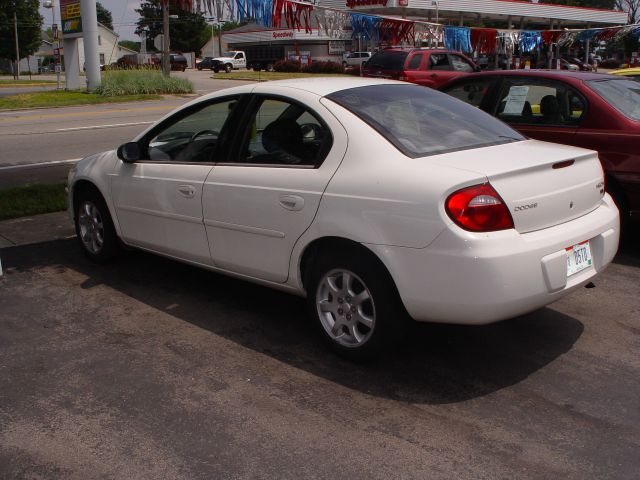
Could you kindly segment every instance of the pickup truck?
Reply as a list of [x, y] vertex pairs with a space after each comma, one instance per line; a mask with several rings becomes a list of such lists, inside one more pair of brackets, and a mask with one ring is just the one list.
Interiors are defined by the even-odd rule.
[[245, 52], [241, 51], [228, 51], [230, 52], [225, 52], [219, 57], [211, 58], [211, 69], [216, 73], [222, 70], [228, 73], [234, 69], [247, 68], [247, 61]]

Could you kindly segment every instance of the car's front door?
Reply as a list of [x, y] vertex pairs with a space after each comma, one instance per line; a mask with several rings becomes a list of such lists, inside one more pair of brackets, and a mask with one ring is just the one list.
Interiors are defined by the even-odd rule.
[[461, 56], [456, 54], [441, 52], [432, 52], [429, 56], [426, 66], [427, 72], [427, 77], [432, 83], [432, 88], [437, 88], [452, 79], [466, 73], [472, 73], [474, 70], [474, 66]]
[[143, 159], [134, 163], [119, 162], [112, 177], [112, 192], [117, 216], [123, 239], [130, 244], [198, 263], [211, 264], [211, 258], [202, 216], [202, 195], [204, 182], [212, 169], [217, 156], [222, 155], [225, 147], [225, 126], [239, 100], [236, 96], [203, 104], [171, 117], [154, 129], [139, 142]]
[[288, 277], [290, 255], [297, 240], [310, 225], [317, 211], [323, 192], [346, 152], [347, 134], [342, 126], [324, 107], [317, 96], [291, 89], [282, 88], [283, 96], [260, 95], [260, 87], [256, 87], [251, 108], [242, 121], [244, 128], [228, 163], [217, 165], [205, 182], [203, 196], [204, 219], [214, 265], [220, 268], [249, 276], [276, 282], [285, 282]]
[[496, 105], [491, 113], [525, 135], [535, 139], [551, 142], [566, 144], [575, 144], [574, 136], [586, 112], [587, 106], [585, 98], [575, 90], [562, 82], [544, 78], [522, 77], [512, 77], [504, 81]]

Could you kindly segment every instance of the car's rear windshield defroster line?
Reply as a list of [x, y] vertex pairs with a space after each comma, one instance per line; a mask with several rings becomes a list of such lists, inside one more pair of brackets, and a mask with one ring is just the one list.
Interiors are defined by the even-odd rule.
[[523, 136], [500, 121], [480, 110], [445, 94], [422, 86], [393, 84], [385, 84], [353, 88], [334, 92], [326, 97], [352, 112], [377, 131], [405, 155], [414, 158], [468, 149], [501, 144], [524, 140]]

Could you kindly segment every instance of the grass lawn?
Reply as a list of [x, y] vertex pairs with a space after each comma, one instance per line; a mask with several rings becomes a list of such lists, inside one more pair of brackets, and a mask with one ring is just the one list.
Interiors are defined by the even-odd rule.
[[58, 90], [54, 91], [38, 92], [18, 94], [0, 98], [0, 110], [4, 110], [22, 108], [51, 107], [94, 104], [111, 103], [144, 100], [153, 100], [160, 99], [161, 95], [150, 94], [130, 95], [116, 96], [112, 97], [78, 91], [69, 91]]
[[7, 87], [22, 86], [45, 86], [57, 83], [56, 81], [50, 80], [26, 80], [4, 79], [0, 79], [0, 88], [4, 87], [9, 88]]
[[262, 81], [286, 79], [299, 78], [306, 78], [321, 77], [325, 76], [334, 77], [352, 76], [353, 75], [341, 74], [326, 74], [304, 73], [296, 72], [292, 73], [282, 72], [268, 72], [262, 71], [258, 72], [250, 70], [242, 70], [238, 71], [233, 71], [227, 74], [223, 72], [215, 74], [213, 74], [213, 79], [241, 80], [256, 81]]
[[60, 211], [66, 209], [66, 198], [64, 190], [66, 184], [62, 183], [56, 183], [54, 184], [43, 184], [4, 188], [0, 189], [0, 220], [4, 220], [38, 214]]

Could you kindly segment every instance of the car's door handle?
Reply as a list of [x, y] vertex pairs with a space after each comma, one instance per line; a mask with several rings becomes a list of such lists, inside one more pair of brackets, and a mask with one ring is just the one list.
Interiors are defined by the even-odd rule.
[[289, 210], [295, 211], [299, 211], [303, 209], [304, 205], [304, 198], [297, 195], [281, 195], [279, 198], [279, 202], [282, 207]]
[[189, 198], [194, 197], [195, 193], [196, 190], [194, 186], [190, 185], [180, 185], [178, 188], [179, 193], [185, 197]]
[[436, 73], [432, 73], [430, 76], [433, 78], [437, 77], [438, 75]]

